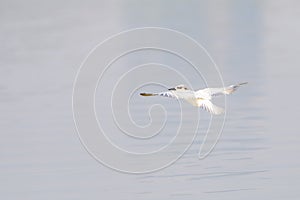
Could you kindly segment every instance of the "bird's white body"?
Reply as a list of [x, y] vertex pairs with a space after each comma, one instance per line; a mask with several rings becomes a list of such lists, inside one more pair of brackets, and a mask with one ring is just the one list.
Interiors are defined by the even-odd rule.
[[179, 85], [174, 88], [170, 88], [168, 91], [159, 93], [142, 93], [139, 95], [146, 96], [158, 96], [169, 97], [179, 99], [183, 99], [194, 106], [200, 107], [211, 113], [216, 115], [224, 113], [224, 109], [219, 107], [215, 105], [211, 102], [212, 97], [220, 95], [230, 94], [234, 92], [237, 88], [246, 83], [239, 83], [241, 84], [232, 85], [222, 88], [207, 88], [195, 91], [190, 90], [186, 87], [183, 85]]

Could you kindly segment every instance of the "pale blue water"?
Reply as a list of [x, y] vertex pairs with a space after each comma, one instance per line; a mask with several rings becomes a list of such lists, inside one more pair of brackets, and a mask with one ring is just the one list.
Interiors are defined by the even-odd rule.
[[[300, 47], [298, 38], [300, 34], [299, 21], [299, 1], [222, 1], [223, 2], [197, 1], [184, 2], [180, 1], [90, 1], [86, 2], [76, 1], [1, 1], [0, 6], [0, 42], [0, 136], [0, 196], [4, 199], [207, 199], [298, 199], [300, 194], [300, 162], [298, 158], [300, 137], [297, 124], [299, 116], [298, 93], [296, 88], [299, 84], [297, 67], [300, 63], [299, 57]], [[214, 151], [205, 160], [198, 160], [197, 155], [203, 135], [199, 134], [195, 142], [184, 156], [169, 168], [153, 173], [141, 175], [134, 175], [119, 173], [101, 165], [88, 154], [80, 142], [76, 132], [72, 116], [72, 85], [81, 62], [95, 45], [112, 35], [124, 30], [144, 26], [156, 26], [178, 30], [194, 38], [206, 48], [219, 66], [226, 84], [248, 80], [249, 84], [228, 98], [228, 113], [223, 133]], [[135, 120], [146, 116], [138, 111], [144, 106], [140, 99], [132, 109]], [[163, 140], [143, 146], [131, 146], [134, 149], [156, 149]], [[149, 59], [146, 53], [137, 60], [131, 59], [133, 63]], [[178, 124], [175, 118], [170, 123]], [[203, 87], [202, 82], [195, 87]], [[122, 145], [130, 146], [130, 142]], [[209, 116], [204, 114], [205, 120]]]

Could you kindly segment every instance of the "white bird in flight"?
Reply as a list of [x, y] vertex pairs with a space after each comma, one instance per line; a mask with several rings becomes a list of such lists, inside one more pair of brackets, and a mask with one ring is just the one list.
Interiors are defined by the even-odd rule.
[[186, 101], [194, 106], [202, 108], [212, 114], [217, 115], [224, 113], [224, 109], [215, 105], [211, 102], [212, 97], [222, 95], [227, 95], [232, 93], [238, 89], [241, 85], [247, 84], [247, 82], [243, 82], [245, 83], [240, 83], [235, 85], [231, 85], [227, 87], [219, 88], [207, 88], [195, 91], [193, 91], [189, 89], [184, 85], [179, 85], [173, 88], [168, 89], [168, 91], [157, 93], [140, 93], [141, 96], [160, 96], [186, 100]]

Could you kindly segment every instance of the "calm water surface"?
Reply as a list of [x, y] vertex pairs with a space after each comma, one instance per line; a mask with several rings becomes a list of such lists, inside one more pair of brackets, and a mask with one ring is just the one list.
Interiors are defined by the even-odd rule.
[[[299, 130], [297, 125], [300, 108], [298, 101], [299, 93], [292, 87], [299, 85], [297, 69], [299, 65], [299, 41], [300, 29], [298, 25], [300, 14], [298, 1], [253, 1], [224, 1], [220, 2], [198, 1], [185, 2], [179, 1], [105, 1], [90, 1], [85, 3], [78, 1], [48, 1], [44, 2], [28, 1], [1, 1], [0, 6], [0, 42], [0, 136], [0, 195], [4, 199], [182, 199], [298, 199], [300, 192]], [[145, 26], [156, 26], [174, 29], [185, 33], [201, 43], [210, 53], [219, 67], [225, 83], [230, 84], [247, 80], [249, 84], [227, 99], [228, 112], [223, 133], [214, 151], [202, 161], [197, 158], [198, 151], [205, 132], [199, 131], [196, 140], [186, 154], [173, 165], [158, 172], [140, 175], [123, 174], [104, 167], [89, 155], [79, 141], [72, 118], [72, 85], [79, 66], [89, 51], [97, 44], [113, 34], [127, 29]], [[171, 137], [172, 129], [161, 138], [145, 145], [120, 140], [117, 134], [111, 136], [121, 145], [136, 150], [152, 150], [158, 148]], [[176, 60], [165, 55], [157, 57], [155, 53], [145, 52], [124, 62], [130, 65], [149, 61], [153, 58], [166, 62], [179, 70], [181, 66]], [[147, 115], [143, 111], [144, 100], [134, 96], [131, 108], [133, 118], [139, 123], [145, 123]], [[176, 107], [174, 102], [162, 100], [171, 110], [170, 125], [178, 124]], [[208, 114], [203, 112], [203, 122], [200, 126], [205, 130], [209, 118]], [[204, 87], [203, 82], [197, 79], [191, 80], [195, 88]], [[111, 77], [117, 76], [118, 68], [112, 69]]]

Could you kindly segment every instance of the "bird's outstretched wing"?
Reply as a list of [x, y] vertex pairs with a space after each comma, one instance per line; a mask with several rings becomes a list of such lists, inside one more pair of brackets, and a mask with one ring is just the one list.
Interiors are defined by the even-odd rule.
[[207, 100], [201, 100], [203, 99], [199, 100], [198, 101], [198, 107], [202, 108], [207, 111], [211, 113], [212, 114], [216, 115], [220, 115], [220, 114], [224, 113], [224, 109], [213, 104], [211, 101]]
[[165, 91], [167, 92], [153, 93], [140, 93], [141, 96], [160, 96], [165, 97], [174, 98], [178, 99], [178, 95], [177, 97], [173, 92], [169, 91]]
[[207, 88], [200, 90], [196, 91], [195, 95], [197, 96], [195, 97], [201, 97], [206, 95], [215, 96], [227, 94], [227, 95], [232, 93], [238, 89], [241, 85], [247, 84], [247, 82], [243, 82], [245, 83], [240, 83], [235, 85], [231, 85], [227, 87], [221, 88]]

